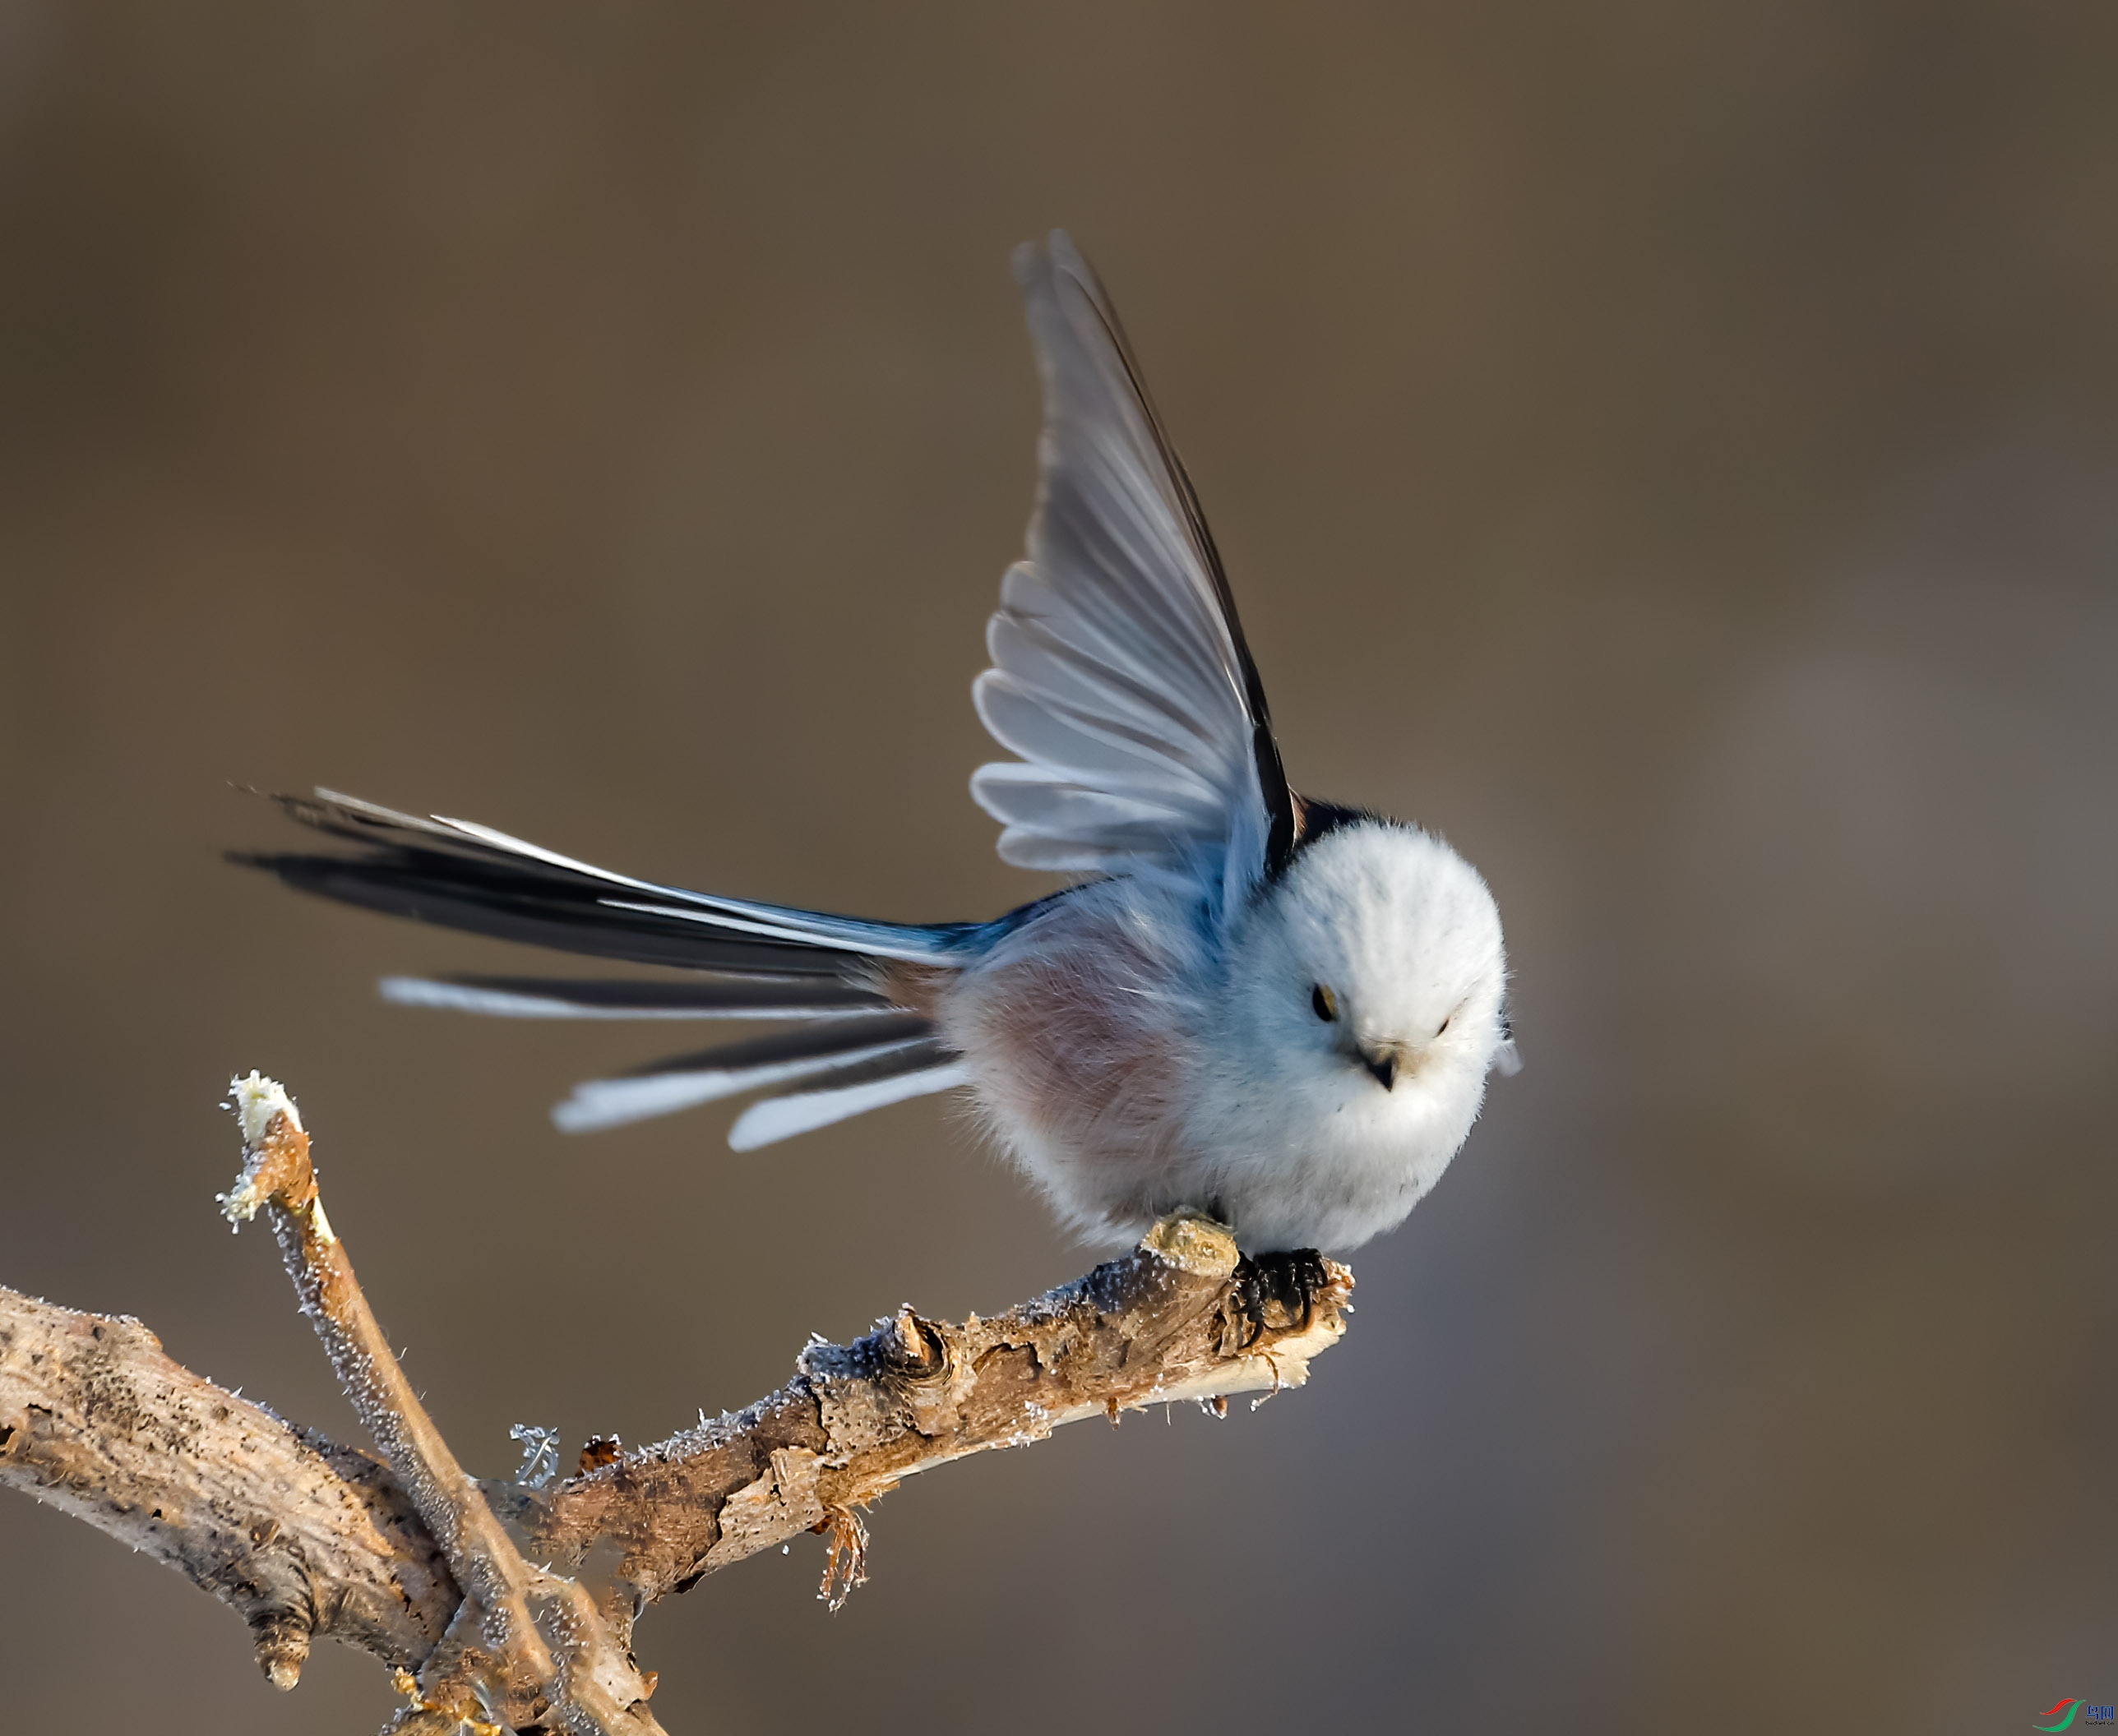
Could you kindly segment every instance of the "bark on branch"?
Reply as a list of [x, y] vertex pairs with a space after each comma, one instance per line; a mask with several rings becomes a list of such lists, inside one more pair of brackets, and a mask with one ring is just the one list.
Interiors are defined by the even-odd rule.
[[851, 1346], [811, 1344], [788, 1385], [751, 1407], [627, 1454], [594, 1443], [578, 1475], [550, 1487], [467, 1479], [398, 1371], [317, 1195], [304, 1134], [284, 1093], [252, 1076], [244, 1176], [228, 1200], [233, 1216], [269, 1209], [302, 1300], [386, 1463], [301, 1429], [174, 1364], [138, 1322], [81, 1314], [0, 1290], [0, 1483], [28, 1489], [173, 1567], [232, 1605], [251, 1626], [260, 1662], [276, 1686], [293, 1688], [313, 1636], [331, 1637], [372, 1652], [395, 1669], [410, 1698], [400, 1731], [511, 1727], [650, 1733], [652, 1682], [631, 1660], [631, 1623], [647, 1603], [805, 1530], [827, 1535], [825, 1590], [835, 1604], [862, 1580], [867, 1536], [859, 1511], [911, 1474], [991, 1447], [1024, 1445], [1081, 1418], [1195, 1398], [1225, 1412], [1228, 1396], [1302, 1384], [1311, 1359], [1343, 1333], [1353, 1278], [1344, 1267], [1312, 1254], [1242, 1259], [1225, 1229], [1195, 1217], [1167, 1219], [1132, 1253], [994, 1319], [945, 1323], [904, 1309]]
[[257, 1636], [259, 1660], [276, 1686], [293, 1688], [314, 1633], [371, 1651], [391, 1667], [417, 1669], [445, 1634], [462, 1599], [443, 1557], [395, 1479], [377, 1460], [294, 1425], [174, 1364], [148, 1329], [132, 1318], [83, 1314], [0, 1288], [0, 1484], [23, 1489], [172, 1567], [233, 1607]]

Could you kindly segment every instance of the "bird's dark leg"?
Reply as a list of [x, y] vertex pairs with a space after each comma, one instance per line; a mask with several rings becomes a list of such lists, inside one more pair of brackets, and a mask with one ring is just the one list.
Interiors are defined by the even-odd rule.
[[1306, 1330], [1313, 1321], [1316, 1300], [1331, 1284], [1325, 1258], [1316, 1250], [1306, 1249], [1244, 1257], [1235, 1276], [1234, 1301], [1248, 1327], [1242, 1340], [1244, 1347], [1257, 1341], [1267, 1328]]

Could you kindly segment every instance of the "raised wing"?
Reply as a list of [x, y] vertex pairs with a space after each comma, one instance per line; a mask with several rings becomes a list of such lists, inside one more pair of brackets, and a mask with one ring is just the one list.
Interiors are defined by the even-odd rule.
[[1214, 867], [1229, 893], [1282, 866], [1295, 840], [1295, 817], [1259, 676], [1246, 646], [1219, 556], [1190, 482], [1157, 417], [1113, 312], [1094, 274], [1061, 231], [1043, 249], [1028, 243], [1015, 256], [1045, 389], [1039, 499], [1027, 534], [1027, 558], [1008, 570], [987, 635], [992, 664], [973, 686], [978, 712], [996, 741], [1022, 759], [984, 765], [973, 777], [973, 797], [1005, 827], [997, 847], [1004, 861], [1033, 868], [1121, 874], [1149, 867]]

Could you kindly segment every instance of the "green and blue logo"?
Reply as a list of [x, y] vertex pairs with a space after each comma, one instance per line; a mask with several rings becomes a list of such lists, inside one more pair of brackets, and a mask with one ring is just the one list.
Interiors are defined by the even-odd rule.
[[2118, 1708], [2110, 1705], [2093, 1705], [2079, 1697], [2061, 1700], [2042, 1715], [2052, 1721], [2034, 1725], [2034, 1729], [2053, 1736], [2070, 1730], [2079, 1717], [2083, 1724], [2111, 1724], [2118, 1721]]

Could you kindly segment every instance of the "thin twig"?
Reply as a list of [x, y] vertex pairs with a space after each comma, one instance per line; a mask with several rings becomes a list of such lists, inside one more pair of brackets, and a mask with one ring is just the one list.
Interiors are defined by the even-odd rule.
[[231, 1221], [246, 1221], [267, 1206], [286, 1266], [344, 1388], [477, 1609], [460, 1611], [440, 1652], [450, 1654], [445, 1672], [429, 1662], [418, 1682], [429, 1703], [482, 1683], [514, 1722], [530, 1723], [558, 1715], [565, 1727], [590, 1736], [631, 1736], [659, 1729], [644, 1704], [651, 1689], [607, 1631], [593, 1601], [578, 1584], [534, 1567], [521, 1557], [474, 1482], [465, 1475], [402, 1372], [323, 1209], [309, 1155], [309, 1138], [284, 1088], [255, 1073], [232, 1083], [245, 1147], [245, 1167], [223, 1206]]

